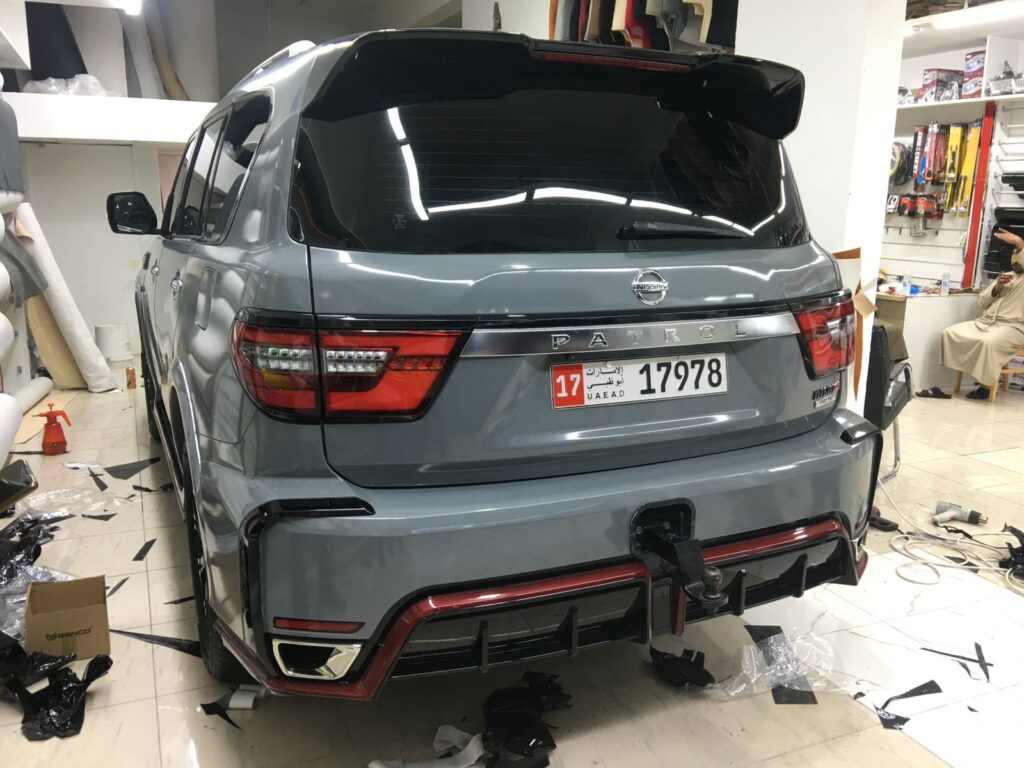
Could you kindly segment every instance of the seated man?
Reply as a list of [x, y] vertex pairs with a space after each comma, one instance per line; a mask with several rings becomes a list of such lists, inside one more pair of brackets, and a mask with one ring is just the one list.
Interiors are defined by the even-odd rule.
[[944, 330], [942, 336], [942, 364], [955, 370], [972, 375], [979, 383], [978, 389], [966, 395], [972, 399], [988, 399], [991, 387], [998, 385], [1000, 372], [1024, 344], [1024, 245], [1024, 239], [1005, 230], [997, 230], [993, 236], [1015, 247], [1011, 260], [1012, 271], [1003, 273], [978, 296], [985, 312], [981, 318], [956, 324]]

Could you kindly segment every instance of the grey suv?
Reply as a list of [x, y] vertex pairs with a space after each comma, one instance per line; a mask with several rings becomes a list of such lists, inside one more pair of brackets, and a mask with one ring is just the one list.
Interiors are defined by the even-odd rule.
[[542, 41], [507, 34], [421, 30], [370, 33], [314, 47], [298, 43], [255, 69], [218, 104], [188, 144], [160, 223], [141, 193], [111, 194], [107, 214], [115, 232], [158, 235], [139, 276], [136, 293], [151, 430], [167, 451], [187, 525], [203, 654], [212, 675], [227, 680], [245, 671], [277, 692], [370, 700], [389, 678], [474, 669], [682, 630], [686, 623], [792, 595], [829, 581], [855, 585], [866, 563], [863, 545], [882, 441], [876, 429], [843, 407], [857, 324], [834, 259], [811, 239], [781, 141], [799, 120], [804, 78], [790, 67], [728, 55], [693, 55]]

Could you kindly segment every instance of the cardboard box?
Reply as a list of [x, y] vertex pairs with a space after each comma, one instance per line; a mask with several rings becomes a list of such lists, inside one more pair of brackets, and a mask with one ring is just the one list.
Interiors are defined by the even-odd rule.
[[61, 582], [31, 583], [27, 595], [25, 621], [26, 634], [25, 647], [30, 652], [38, 651], [54, 655], [60, 655], [73, 652], [79, 660], [110, 653], [110, 645], [106, 595], [105, 577], [98, 576]]
[[963, 71], [934, 68], [924, 69], [921, 101], [936, 101], [951, 83], [955, 82], [962, 89], [964, 75]]

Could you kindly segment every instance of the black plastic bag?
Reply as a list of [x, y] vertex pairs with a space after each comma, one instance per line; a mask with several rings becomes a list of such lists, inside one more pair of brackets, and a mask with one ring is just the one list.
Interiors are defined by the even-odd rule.
[[44, 740], [57, 736], [62, 738], [79, 734], [84, 721], [84, 707], [87, 688], [97, 679], [106, 674], [112, 666], [112, 659], [104, 654], [93, 658], [88, 664], [84, 678], [80, 680], [71, 668], [64, 667], [50, 674], [48, 686], [35, 693], [30, 693], [16, 678], [7, 682], [8, 689], [13, 692], [23, 708], [22, 731], [26, 738], [33, 741]]
[[74, 654], [55, 656], [39, 652], [27, 653], [15, 639], [0, 632], [0, 685], [5, 688], [8, 680], [15, 679], [25, 686], [31, 685], [65, 666], [75, 658]]

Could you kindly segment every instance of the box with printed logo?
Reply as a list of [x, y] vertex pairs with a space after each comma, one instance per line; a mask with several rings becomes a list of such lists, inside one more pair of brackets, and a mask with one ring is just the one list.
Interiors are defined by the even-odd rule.
[[59, 582], [34, 583], [29, 586], [26, 603], [25, 620], [25, 647], [30, 652], [37, 651], [54, 655], [61, 655], [73, 652], [79, 660], [110, 652], [110, 646], [105, 579], [101, 576]]

